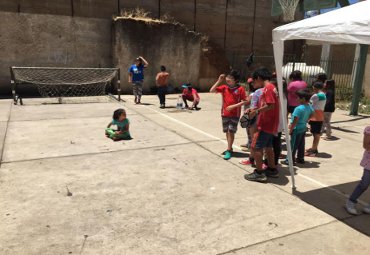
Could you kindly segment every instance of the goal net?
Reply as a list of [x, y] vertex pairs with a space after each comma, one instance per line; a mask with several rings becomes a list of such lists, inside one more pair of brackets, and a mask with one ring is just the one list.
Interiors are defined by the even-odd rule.
[[18, 88], [20, 84], [35, 85], [39, 93], [43, 97], [58, 98], [59, 103], [62, 103], [62, 98], [75, 97], [86, 97], [107, 95], [107, 86], [112, 85], [115, 80], [117, 84], [118, 99], [120, 100], [120, 72], [119, 68], [70, 68], [48, 67], [11, 67], [12, 87], [12, 91], [15, 105], [19, 100], [22, 105], [23, 103], [22, 98], [19, 94]]

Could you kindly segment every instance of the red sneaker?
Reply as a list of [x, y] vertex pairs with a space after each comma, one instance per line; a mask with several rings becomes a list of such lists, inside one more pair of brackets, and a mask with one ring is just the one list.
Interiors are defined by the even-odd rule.
[[255, 164], [255, 162], [248, 159], [243, 159], [239, 161], [240, 164], [245, 165], [250, 165], [254, 166]]

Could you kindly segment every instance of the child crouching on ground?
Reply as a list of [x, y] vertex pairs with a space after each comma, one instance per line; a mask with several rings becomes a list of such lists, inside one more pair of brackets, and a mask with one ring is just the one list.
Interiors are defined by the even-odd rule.
[[[129, 132], [129, 121], [126, 117], [126, 113], [125, 110], [120, 108], [120, 109], [115, 110], [113, 114], [113, 119], [108, 125], [105, 131], [106, 136], [110, 138], [115, 141], [122, 140], [128, 140], [132, 139]], [[113, 124], [117, 126], [117, 130], [110, 128]]]
[[185, 106], [184, 108], [186, 109], [190, 109], [189, 108], [187, 101], [193, 102], [190, 108], [192, 110], [199, 110], [199, 108], [197, 107], [200, 101], [200, 98], [198, 94], [196, 88], [195, 90], [189, 82], [188, 84], [186, 84], [182, 85], [183, 90], [182, 94], [182, 98], [184, 102]]

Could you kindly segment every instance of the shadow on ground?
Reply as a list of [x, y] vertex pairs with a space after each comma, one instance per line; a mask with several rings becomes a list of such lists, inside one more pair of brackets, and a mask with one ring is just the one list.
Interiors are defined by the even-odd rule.
[[[370, 215], [363, 214], [356, 216], [351, 215], [347, 213], [344, 207], [346, 200], [343, 195], [344, 194], [350, 194], [358, 183], [357, 181], [333, 186], [326, 188], [317, 189], [306, 192], [301, 192], [298, 190], [294, 191], [293, 194], [305, 202], [336, 218], [349, 226], [366, 235], [370, 237]], [[361, 198], [364, 201], [370, 202], [370, 198], [369, 193], [365, 194], [365, 192]], [[358, 209], [362, 209], [362, 205], [358, 205]], [[341, 194], [339, 194], [333, 190], [338, 190]]]

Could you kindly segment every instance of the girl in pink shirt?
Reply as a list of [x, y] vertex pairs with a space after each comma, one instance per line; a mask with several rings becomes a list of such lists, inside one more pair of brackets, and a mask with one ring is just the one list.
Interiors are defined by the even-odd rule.
[[299, 90], [304, 89], [308, 86], [306, 82], [302, 80], [302, 75], [301, 71], [297, 70], [295, 70], [290, 74], [289, 79], [292, 81], [288, 84], [287, 88], [288, 94], [287, 100], [288, 104], [288, 113], [293, 113], [293, 112], [295, 108], [296, 107], [300, 105], [298, 96], [297, 96], [296, 92]]
[[[370, 126], [367, 126], [364, 131], [363, 146], [364, 150], [365, 149], [363, 157], [360, 164], [364, 168], [363, 175], [361, 180], [353, 192], [346, 204], [346, 209], [348, 213], [356, 215], [358, 214], [358, 212], [356, 208], [357, 200], [368, 188], [370, 185]], [[363, 212], [369, 214], [370, 214], [370, 202], [368, 205], [363, 208]]]

